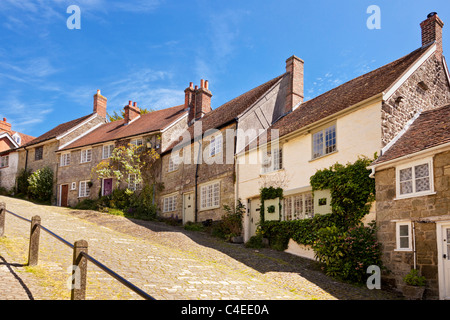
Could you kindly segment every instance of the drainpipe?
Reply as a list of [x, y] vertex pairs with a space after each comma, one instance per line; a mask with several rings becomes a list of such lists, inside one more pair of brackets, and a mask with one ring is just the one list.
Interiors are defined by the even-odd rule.
[[198, 151], [196, 167], [194, 181], [195, 181], [194, 194], [195, 199], [194, 203], [195, 217], [195, 222], [197, 222], [198, 218], [198, 177], [199, 163], [200, 157], [202, 150], [202, 144], [200, 139], [198, 142], [199, 147]]
[[24, 148], [26, 152], [25, 167], [25, 172], [27, 170], [28, 156], [28, 151], [29, 151], [25, 146]]
[[413, 242], [413, 255], [414, 269], [416, 269], [416, 245], [415, 228], [415, 221], [412, 221], [412, 227], [413, 231], [412, 234], [413, 240], [412, 238]]

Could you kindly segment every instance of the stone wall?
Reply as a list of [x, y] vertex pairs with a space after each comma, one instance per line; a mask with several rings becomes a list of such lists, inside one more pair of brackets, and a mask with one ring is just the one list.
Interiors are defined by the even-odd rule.
[[399, 289], [403, 284], [402, 278], [414, 267], [414, 251], [396, 251], [396, 220], [410, 220], [414, 221], [416, 241], [416, 256], [417, 267], [427, 280], [427, 289], [424, 296], [428, 299], [434, 299], [439, 297], [438, 286], [438, 260], [435, 217], [450, 215], [450, 151], [435, 154], [433, 167], [434, 173], [434, 184], [436, 194], [411, 198], [394, 200], [396, 196], [395, 173], [395, 167], [382, 170], [376, 172], [376, 195], [378, 238], [382, 245], [383, 263], [388, 269], [383, 275], [383, 280], [388, 284]]
[[[224, 213], [223, 209], [223, 205], [227, 204], [233, 207], [235, 195], [234, 185], [235, 181], [234, 162], [233, 156], [229, 164], [226, 158], [227, 143], [232, 143], [232, 150], [234, 150], [234, 139], [226, 139], [226, 129], [235, 130], [235, 123], [220, 130], [223, 138], [223, 147], [222, 152], [215, 156], [219, 157], [223, 160], [214, 162], [204, 158], [198, 166], [194, 162], [194, 158], [198, 157], [199, 142], [192, 143], [179, 154], [184, 157], [184, 162], [180, 164], [177, 170], [168, 173], [169, 160], [172, 154], [165, 154], [162, 158], [162, 166], [161, 181], [164, 185], [164, 189], [158, 194], [158, 203], [160, 207], [160, 215], [167, 217], [177, 217], [182, 220], [183, 214], [183, 194], [189, 192], [195, 192], [195, 185], [197, 182], [197, 221], [203, 221], [209, 219], [216, 220], [220, 220]], [[220, 207], [208, 210], [200, 210], [200, 185], [215, 181], [220, 181]], [[162, 213], [162, 201], [165, 196], [177, 194], [177, 203], [175, 212]], [[203, 138], [201, 148], [203, 156], [207, 155], [209, 148], [209, 136]], [[195, 179], [196, 171], [198, 176], [197, 181]]]
[[450, 103], [450, 89], [443, 62], [433, 55], [420, 67], [416, 70], [402, 86], [386, 101], [382, 104], [382, 144], [384, 146], [396, 136], [405, 126], [408, 121], [421, 109], [424, 111], [439, 107], [444, 105]]
[[[57, 179], [58, 187], [65, 184], [69, 184], [68, 203], [69, 206], [74, 206], [85, 199], [97, 199], [101, 194], [102, 181], [95, 172], [97, 165], [102, 161], [103, 151], [103, 144], [92, 146], [92, 158], [90, 162], [80, 163], [81, 159], [81, 149], [70, 151], [71, 155], [70, 165], [61, 167], [58, 162], [58, 174]], [[79, 197], [79, 181], [92, 181], [92, 185], [89, 197]], [[147, 141], [152, 142], [152, 146], [156, 146], [159, 141], [156, 135], [144, 135], [143, 140], [145, 145]], [[120, 145], [126, 146], [130, 141], [130, 139], [125, 139], [115, 143], [116, 147]], [[121, 188], [127, 188], [126, 177], [124, 177], [119, 186]], [[74, 181], [76, 184], [76, 189], [71, 191], [71, 185]], [[117, 187], [115, 179], [113, 182], [113, 188]], [[160, 162], [156, 161], [156, 166], [158, 166]], [[159, 168], [153, 171], [160, 172]], [[110, 144], [110, 142], [104, 144]]]
[[97, 114], [93, 117], [93, 118], [79, 127], [64, 136], [60, 139], [60, 146], [63, 146], [84, 134], [89, 130], [100, 124], [106, 123], [106, 119]]

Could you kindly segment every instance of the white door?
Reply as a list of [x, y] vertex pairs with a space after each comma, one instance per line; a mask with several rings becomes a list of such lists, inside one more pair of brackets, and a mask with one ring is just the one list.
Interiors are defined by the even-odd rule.
[[440, 231], [438, 228], [438, 240], [440, 249], [438, 252], [439, 270], [439, 284], [440, 298], [443, 299], [450, 300], [450, 224], [444, 224], [440, 226]]
[[260, 221], [260, 200], [257, 198], [253, 199], [250, 199], [248, 203], [250, 208], [249, 223], [249, 238], [255, 235], [258, 224]]
[[183, 224], [184, 224], [190, 221], [195, 223], [194, 208], [194, 194], [192, 193], [185, 193], [183, 196]]

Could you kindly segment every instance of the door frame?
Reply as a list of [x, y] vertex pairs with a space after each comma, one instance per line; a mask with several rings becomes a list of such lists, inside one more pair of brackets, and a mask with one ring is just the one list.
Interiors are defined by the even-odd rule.
[[[183, 200], [182, 206], [183, 204], [182, 211], [182, 220], [184, 225], [186, 223], [185, 214], [185, 196], [189, 195], [190, 194], [192, 198], [192, 203], [193, 207], [192, 208], [194, 219], [195, 220], [195, 214], [194, 210], [195, 202], [196, 201], [194, 195], [194, 191], [192, 191], [188, 192], [182, 193], [182, 202]], [[196, 221], [192, 221], [195, 222], [197, 222]]]
[[[442, 240], [444, 235], [442, 231], [444, 227], [450, 228], [450, 220], [445, 220], [447, 221], [442, 221], [436, 222], [436, 237], [438, 253], [438, 273], [439, 295], [439, 299], [443, 300], [447, 297], [450, 298], [450, 284], [448, 289], [445, 286], [446, 281], [445, 277], [445, 273], [443, 255], [446, 252], [443, 252], [443, 245]], [[446, 290], [448, 292], [446, 295]]]

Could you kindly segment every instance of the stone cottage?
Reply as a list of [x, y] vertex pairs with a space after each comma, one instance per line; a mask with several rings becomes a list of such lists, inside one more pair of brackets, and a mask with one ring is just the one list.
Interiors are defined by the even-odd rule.
[[383, 263], [387, 269], [383, 274], [383, 280], [388, 284], [400, 290], [405, 284], [402, 279], [412, 269], [417, 269], [427, 280], [425, 299], [450, 299], [450, 104], [440, 108], [419, 112], [392, 141], [392, 143], [384, 148], [383, 153], [373, 164], [372, 168], [376, 183], [376, 204], [378, 239], [382, 245]]
[[[345, 164], [356, 161], [360, 156], [372, 157], [390, 143], [419, 110], [431, 110], [450, 102], [449, 75], [442, 48], [442, 33], [443, 23], [436, 13], [432, 13], [421, 23], [422, 37], [422, 46], [397, 60], [345, 83], [308, 101], [300, 101], [294, 106], [292, 111], [283, 116], [260, 135], [254, 144], [245, 146], [236, 157], [236, 198], [241, 198], [249, 211], [244, 218], [244, 240], [246, 241], [255, 233], [260, 217], [259, 189], [263, 186], [275, 186], [283, 188], [284, 198], [281, 211], [274, 219], [286, 220], [307, 218], [317, 214], [331, 213], [330, 194], [326, 189], [312, 194], [310, 178], [317, 170], [327, 168], [336, 163]], [[374, 205], [369, 220], [375, 219]], [[302, 70], [297, 74], [303, 74], [303, 63], [297, 66]], [[250, 159], [258, 159], [252, 163]]]
[[78, 139], [106, 122], [106, 115], [107, 99], [102, 95], [98, 89], [94, 96], [93, 109], [92, 113], [71, 121], [59, 125], [50, 130], [17, 149], [19, 153], [19, 158], [18, 171], [22, 169], [35, 171], [44, 167], [48, 167], [53, 171], [54, 177], [54, 182], [52, 204], [56, 204], [56, 198], [57, 192], [56, 181], [59, 159], [56, 154], [56, 151], [68, 144]]
[[238, 133], [241, 127], [240, 117], [249, 112], [260, 118], [246, 117], [247, 121], [243, 121], [245, 131], [251, 128], [256, 129], [272, 124], [285, 110], [285, 95], [293, 95], [292, 90], [287, 88], [294, 80], [294, 73], [290, 72], [277, 77], [241, 95], [213, 110], [211, 106], [211, 94], [207, 81], [201, 81], [200, 87], [191, 85], [185, 90], [185, 107], [189, 112], [188, 121], [189, 127], [174, 144], [162, 154], [162, 165], [161, 180], [164, 185], [164, 189], [159, 196], [159, 202], [162, 216], [180, 219], [185, 223], [189, 221], [196, 222], [208, 220], [220, 220], [224, 214], [223, 205], [233, 207], [235, 203], [235, 162], [234, 158], [238, 141]]
[[[96, 166], [102, 162], [107, 162], [116, 147], [131, 144], [142, 147], [142, 151], [153, 149], [159, 153], [166, 149], [172, 141], [172, 136], [178, 138], [180, 132], [187, 128], [187, 112], [183, 105], [141, 114], [136, 102], [129, 101], [129, 104], [124, 107], [124, 118], [122, 119], [102, 124], [79, 139], [63, 146], [56, 150], [56, 155], [59, 160], [57, 167], [57, 206], [73, 206], [85, 199], [95, 199], [101, 196], [109, 195], [115, 187], [127, 188], [131, 190], [140, 189], [144, 185], [135, 182], [135, 176], [124, 177], [121, 182], [114, 177], [101, 177], [95, 174]], [[151, 173], [155, 180], [159, 180], [160, 168], [160, 160], [151, 167]]]

